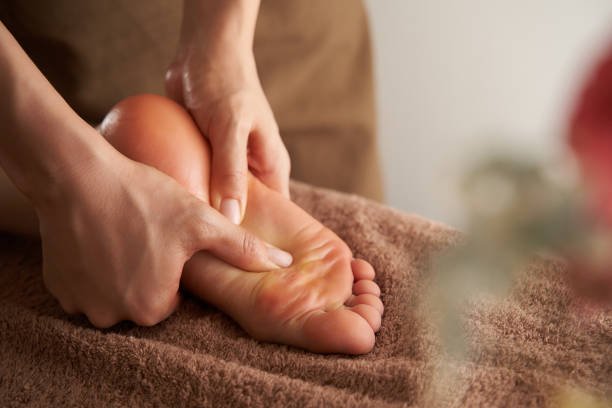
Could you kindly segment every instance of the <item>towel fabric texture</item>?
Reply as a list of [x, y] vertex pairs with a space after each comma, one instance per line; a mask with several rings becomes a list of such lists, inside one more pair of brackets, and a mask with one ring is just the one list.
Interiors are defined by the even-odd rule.
[[567, 286], [563, 283], [564, 267], [559, 261], [541, 260], [533, 265], [504, 302], [475, 301], [466, 317], [472, 345], [469, 362], [450, 363], [443, 357], [428, 314], [420, 307], [430, 275], [428, 267], [431, 257], [457, 240], [457, 232], [440, 224], [394, 210], [359, 197], [294, 183], [291, 191], [296, 202], [343, 238], [358, 257], [368, 260], [375, 267], [386, 310], [374, 351], [364, 356], [318, 355], [291, 347], [254, 341], [225, 315], [195, 298], [187, 298], [173, 316], [153, 327], [139, 327], [127, 322], [105, 330], [94, 329], [83, 317], [67, 316], [44, 288], [39, 243], [8, 235], [0, 235], [0, 406], [228, 406], [283, 407], [324, 406], [339, 407], [432, 406], [432, 384], [439, 383], [439, 364], [459, 374], [461, 380], [441, 394], [449, 406], [546, 406], [552, 404], [561, 390], [576, 387], [598, 396], [610, 395], [612, 380], [612, 313], [603, 312], [588, 318], [575, 314]]

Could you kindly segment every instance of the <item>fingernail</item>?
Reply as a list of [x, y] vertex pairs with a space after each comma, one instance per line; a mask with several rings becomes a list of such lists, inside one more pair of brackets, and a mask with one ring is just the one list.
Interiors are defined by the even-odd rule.
[[277, 265], [281, 267], [289, 267], [292, 263], [293, 259], [291, 254], [289, 253], [274, 247], [268, 247], [268, 255], [269, 259]]
[[237, 225], [240, 224], [240, 206], [238, 200], [234, 199], [223, 199], [220, 208], [220, 212], [233, 223]]

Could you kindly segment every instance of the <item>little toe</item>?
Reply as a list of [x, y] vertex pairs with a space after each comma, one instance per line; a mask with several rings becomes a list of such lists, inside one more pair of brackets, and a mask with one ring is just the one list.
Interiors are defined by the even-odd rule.
[[380, 298], [371, 294], [362, 294], [350, 298], [346, 303], [346, 305], [351, 306], [355, 306], [359, 304], [364, 304], [373, 307], [378, 313], [382, 315], [384, 311], [384, 306]]
[[380, 296], [380, 289], [378, 285], [374, 281], [370, 280], [360, 280], [355, 282], [353, 286], [353, 293], [356, 295], [366, 294], [370, 294], [376, 296]]
[[350, 308], [350, 310], [355, 313], [362, 317], [370, 326], [375, 333], [380, 329], [381, 323], [381, 315], [376, 309], [371, 306], [364, 304], [358, 304]]
[[365, 354], [373, 348], [375, 340], [374, 333], [370, 323], [359, 314], [354, 313], [350, 310], [346, 309], [338, 309], [328, 312], [317, 312], [308, 317], [303, 326], [303, 344], [296, 344], [313, 352], [326, 353]]
[[363, 260], [359, 259], [355, 259], [351, 261], [351, 265], [355, 281], [364, 280], [373, 280], [375, 276], [374, 268], [367, 262]]

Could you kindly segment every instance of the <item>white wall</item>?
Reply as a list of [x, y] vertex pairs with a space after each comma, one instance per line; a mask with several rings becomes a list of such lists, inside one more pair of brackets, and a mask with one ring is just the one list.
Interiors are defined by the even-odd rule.
[[594, 57], [612, 37], [612, 0], [365, 0], [369, 10], [374, 46], [378, 99], [380, 145], [386, 184], [388, 205], [459, 226], [463, 223], [458, 195], [454, 188], [456, 177], [484, 147], [501, 146], [545, 158], [562, 149], [565, 120], [573, 96]]

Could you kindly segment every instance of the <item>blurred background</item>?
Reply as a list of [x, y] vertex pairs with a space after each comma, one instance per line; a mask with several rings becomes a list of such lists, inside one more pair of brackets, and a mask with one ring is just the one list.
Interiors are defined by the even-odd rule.
[[465, 223], [457, 183], [459, 177], [475, 158], [491, 150], [509, 150], [546, 161], [562, 154], [565, 148], [565, 129], [576, 94], [602, 50], [612, 39], [612, 1], [608, 0], [493, 0], [464, 0], [457, 2], [442, 0], [415, 0], [395, 1], [365, 0], [369, 12], [374, 50], [377, 91], [379, 140], [386, 190], [386, 200], [389, 205], [461, 228]]

